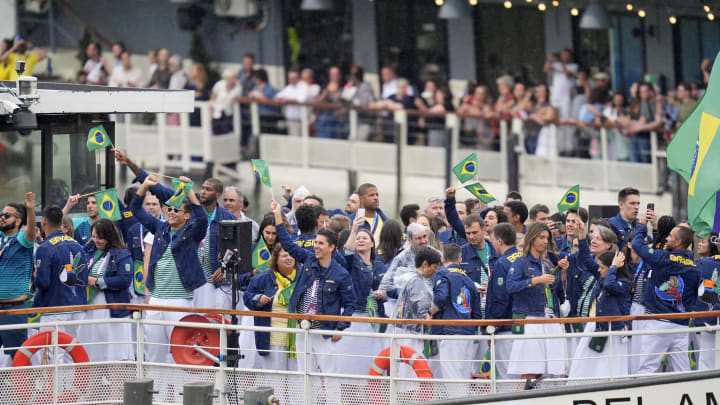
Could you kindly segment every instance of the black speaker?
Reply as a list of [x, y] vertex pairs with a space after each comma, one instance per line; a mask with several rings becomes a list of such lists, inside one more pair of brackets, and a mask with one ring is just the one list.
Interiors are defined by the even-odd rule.
[[179, 30], [194, 31], [202, 24], [202, 20], [206, 13], [203, 9], [193, 4], [190, 5], [178, 7], [176, 11], [176, 18]]
[[226, 220], [220, 222], [220, 225], [218, 253], [221, 259], [225, 256], [228, 251], [234, 252], [236, 256], [238, 265], [237, 272], [242, 273], [250, 272], [252, 269], [252, 226], [251, 222], [243, 222], [235, 220]]
[[588, 209], [589, 216], [590, 220], [597, 218], [609, 218], [614, 217], [618, 214], [619, 210], [619, 205], [590, 205]]

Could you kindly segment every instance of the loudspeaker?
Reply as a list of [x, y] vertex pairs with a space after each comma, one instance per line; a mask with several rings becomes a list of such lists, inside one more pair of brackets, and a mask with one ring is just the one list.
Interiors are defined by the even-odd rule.
[[589, 216], [590, 220], [597, 218], [609, 218], [614, 217], [618, 214], [619, 210], [619, 205], [590, 205], [588, 209]]
[[202, 24], [202, 20], [206, 13], [203, 9], [193, 4], [190, 5], [178, 7], [176, 11], [176, 18], [179, 30], [194, 31]]
[[237, 258], [239, 263], [238, 269], [238, 273], [244, 273], [252, 271], [252, 226], [251, 222], [243, 222], [235, 220], [224, 220], [220, 224], [218, 253], [221, 259], [228, 250], [235, 252]]

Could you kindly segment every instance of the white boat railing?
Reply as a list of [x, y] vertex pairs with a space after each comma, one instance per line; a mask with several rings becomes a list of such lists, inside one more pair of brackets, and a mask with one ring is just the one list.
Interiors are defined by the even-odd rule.
[[[616, 322], [637, 320], [690, 318], [693, 314], [652, 315], [604, 318], [542, 319], [445, 322], [354, 317], [350, 318], [288, 314], [275, 316], [319, 320], [345, 320], [356, 323], [388, 324], [387, 332], [379, 333], [293, 328], [260, 327], [246, 324], [179, 322], [148, 320], [143, 317], [142, 309], [189, 313], [238, 314], [242, 322], [243, 317], [272, 315], [264, 312], [228, 311], [134, 305], [112, 304], [99, 306], [82, 306], [75, 309], [127, 308], [134, 311], [132, 318], [51, 322], [16, 325], [0, 325], [0, 331], [29, 328], [31, 336], [38, 330], [62, 331], [69, 327], [96, 324], [108, 325], [128, 322], [136, 327], [134, 335], [107, 342], [78, 342], [85, 347], [96, 345], [135, 345], [135, 358], [122, 361], [90, 358], [90, 363], [65, 363], [58, 342], [58, 335], [53, 332], [51, 341], [41, 347], [30, 366], [0, 368], [0, 404], [37, 403], [64, 403], [101, 404], [122, 402], [122, 387], [124, 382], [146, 377], [155, 379], [155, 403], [162, 404], [182, 403], [181, 394], [183, 384], [190, 382], [212, 383], [216, 388], [216, 404], [236, 404], [245, 389], [258, 386], [271, 386], [282, 403], [312, 404], [321, 402], [354, 404], [377, 403], [400, 404], [431, 400], [439, 400], [522, 391], [526, 382], [518, 379], [499, 379], [496, 372], [489, 372], [482, 378], [449, 379], [444, 377], [420, 378], [411, 373], [401, 358], [401, 346], [408, 345], [418, 347], [420, 341], [472, 341], [489, 349], [490, 371], [509, 359], [499, 360], [496, 352], [497, 342], [536, 339], [560, 339], [565, 347], [571, 339], [586, 337], [625, 336], [630, 339], [642, 335], [670, 335], [714, 332], [714, 365], [720, 365], [720, 331], [720, 321], [717, 317], [715, 324], [684, 329], [628, 330], [537, 335], [494, 334], [488, 335], [434, 335], [409, 333], [397, 325], [424, 324], [429, 325], [446, 324], [479, 326], [541, 323]], [[205, 332], [219, 330], [219, 346], [204, 345], [203, 350], [219, 350], [219, 362], [211, 366], [147, 362], [146, 349], [155, 343], [144, 342], [145, 329], [150, 326], [183, 327]], [[258, 332], [294, 332], [298, 338], [297, 352], [305, 355], [303, 362], [291, 359], [299, 369], [258, 369], [255, 364], [231, 366], [229, 362], [228, 331], [240, 331], [240, 352], [251, 358], [257, 352], [253, 340], [242, 339], [243, 334]], [[379, 353], [352, 350], [345, 352], [332, 346], [324, 346], [326, 351], [314, 351], [311, 342], [315, 336], [339, 336], [347, 340], [353, 338], [356, 346], [389, 348], [387, 375], [367, 375]], [[541, 388], [552, 388], [656, 376], [660, 374], [614, 375], [611, 366], [609, 375], [571, 379], [566, 375], [549, 376], [541, 382]], [[621, 353], [613, 351], [613, 339], [608, 339], [607, 355], [598, 355], [591, 358], [619, 360], [653, 353]], [[478, 370], [484, 354], [474, 351], [463, 358], [452, 360], [454, 365], [472, 363], [472, 370]], [[319, 370], [313, 365], [323, 356], [329, 356], [336, 370]], [[343, 372], [346, 364], [365, 363], [368, 372], [357, 374]], [[2, 311], [3, 314], [69, 310], [65, 307], [56, 309], [31, 309]], [[426, 360], [431, 371], [436, 374], [443, 361], [435, 355]], [[551, 359], [564, 361], [568, 373], [570, 363], [589, 359], [577, 359], [565, 349], [563, 358]], [[696, 357], [703, 354], [689, 348], [671, 353]], [[195, 350], [195, 346], [175, 344], [172, 349]], [[720, 311], [694, 315], [719, 317]], [[685, 374], [689, 371], [673, 372], [669, 370], [661, 375]], [[169, 342], [155, 345], [171, 348]], [[659, 358], [667, 353], [655, 353]]]

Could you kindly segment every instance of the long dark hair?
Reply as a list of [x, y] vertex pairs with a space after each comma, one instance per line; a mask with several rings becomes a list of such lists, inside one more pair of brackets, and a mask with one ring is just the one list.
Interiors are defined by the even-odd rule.
[[[598, 254], [597, 261], [603, 264], [609, 268], [612, 264], [616, 253], [611, 250]], [[632, 275], [631, 275], [626, 262], [622, 267], [617, 269], [617, 274], [620, 278], [624, 278], [630, 281], [634, 280]], [[628, 257], [624, 258], [627, 262]]]
[[[263, 240], [267, 245], [268, 249], [272, 249], [272, 246], [268, 246], [266, 241], [264, 241], [263, 235], [263, 230], [268, 226], [275, 226], [275, 219], [273, 213], [267, 213], [263, 218], [260, 224], [257, 238], [254, 243], [258, 243], [261, 238], [263, 238]], [[283, 221], [289, 234], [292, 234], [292, 228], [284, 214], [282, 214]]]
[[671, 216], [661, 216], [658, 220], [658, 228], [657, 237], [654, 243], [653, 242], [653, 247], [657, 249], [664, 249], [666, 244], [666, 239], [670, 234], [672, 230], [677, 226], [677, 221]]
[[371, 256], [371, 261], [374, 261], [376, 256], [376, 243], [371, 231], [365, 228], [361, 228], [363, 229], [359, 229], [357, 233], [359, 234], [361, 232], [366, 233], [369, 237], [371, 241], [372, 245], [371, 250], [370, 248]]
[[397, 253], [402, 246], [403, 238], [403, 231], [399, 222], [392, 219], [390, 219], [384, 222], [380, 235], [380, 240], [378, 243], [378, 250], [381, 251], [386, 261], [390, 261]]
[[101, 239], [108, 241], [108, 245], [106, 251], [111, 248], [120, 249], [127, 249], [126, 245], [122, 241], [120, 234], [114, 223], [108, 219], [102, 218], [104, 219], [99, 219], [93, 224], [91, 229], [94, 229], [98, 237]]

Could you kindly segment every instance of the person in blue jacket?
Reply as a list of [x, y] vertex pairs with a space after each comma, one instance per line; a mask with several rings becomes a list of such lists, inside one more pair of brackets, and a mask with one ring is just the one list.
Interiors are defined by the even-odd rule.
[[[208, 178], [202, 184], [199, 199], [205, 211], [207, 218], [207, 223], [204, 237], [200, 242], [200, 246], [197, 251], [199, 258], [207, 283], [195, 292], [193, 306], [198, 307], [231, 309], [231, 296], [222, 290], [229, 290], [229, 281], [224, 276], [220, 263], [223, 252], [219, 252], [219, 238], [220, 222], [227, 220], [237, 220], [234, 215], [217, 203], [222, 196], [224, 187], [220, 180], [213, 178]], [[124, 152], [116, 148], [115, 153], [116, 160], [130, 168], [137, 177], [135, 181], [142, 182], [149, 176], [147, 172], [133, 163]], [[149, 190], [162, 202], [169, 200], [173, 195], [173, 190], [158, 183]], [[222, 284], [226, 284], [224, 288], [220, 289]]]
[[[352, 316], [363, 317], [380, 317], [384, 316], [383, 302], [377, 300], [373, 294], [378, 290], [380, 283], [386, 272], [386, 265], [376, 257], [376, 246], [375, 241], [369, 229], [360, 227], [365, 223], [365, 218], [357, 217], [353, 223], [351, 231], [344, 248], [345, 258], [348, 265], [347, 269], [351, 276], [355, 301], [355, 310]], [[362, 355], [375, 355], [379, 353], [385, 348], [384, 339], [346, 336], [339, 343], [344, 353]], [[367, 373], [372, 364], [373, 358], [357, 358], [352, 361], [345, 362], [342, 367], [342, 373], [363, 375]], [[353, 332], [378, 333], [381, 324], [361, 322], [353, 322], [347, 330]]]
[[[313, 254], [295, 244], [283, 225], [280, 205], [274, 200], [270, 206], [274, 214], [278, 241], [281, 245], [296, 261], [304, 266], [302, 271], [295, 277], [295, 287], [288, 303], [288, 309], [290, 313], [352, 316], [355, 309], [355, 299], [351, 276], [333, 257], [337, 241], [336, 235], [328, 230], [320, 230], [317, 235]], [[311, 353], [338, 353], [341, 336], [309, 335], [311, 340]], [[340, 363], [337, 356], [321, 356], [314, 356], [313, 361], [323, 373], [335, 373], [339, 368]], [[350, 326], [350, 322], [322, 321], [310, 321], [310, 329], [333, 330], [344, 330]], [[305, 333], [297, 333], [296, 347], [304, 347]], [[304, 369], [304, 354], [299, 351], [297, 357], [299, 370]]]
[[[700, 269], [702, 279], [711, 281], [717, 283], [720, 272], [720, 253], [718, 250], [718, 233], [711, 232], [707, 238], [701, 239], [698, 245], [698, 254], [702, 257], [698, 262]], [[715, 352], [716, 348], [715, 343], [715, 332], [707, 332], [703, 331], [698, 334], [692, 334], [691, 339], [695, 336], [696, 348], [699, 352], [698, 357], [698, 370], [709, 370], [716, 369]], [[708, 303], [704, 301], [699, 297], [696, 303], [694, 310], [698, 312], [715, 311], [720, 310], [720, 303]], [[701, 317], [692, 319], [694, 326], [699, 327], [717, 324], [717, 317]]]
[[[485, 319], [512, 319], [512, 297], [507, 291], [507, 282], [510, 269], [522, 254], [515, 246], [517, 234], [513, 226], [508, 223], [499, 223], [493, 229], [493, 239], [495, 248], [500, 256], [495, 262], [488, 284], [486, 304]], [[507, 371], [513, 343], [513, 340], [497, 340], [495, 350], [496, 363], [494, 368], [497, 372], [497, 379], [505, 379], [509, 378]], [[500, 335], [507, 335], [511, 333], [510, 326], [494, 326], [486, 328], [486, 333]]]
[[[119, 231], [111, 220], [105, 219], [99, 219], [93, 224], [91, 242], [85, 248], [90, 274], [88, 278], [88, 304], [97, 305], [119, 303], [130, 303], [129, 287], [132, 283], [133, 271], [133, 262], [129, 251], [122, 241]], [[81, 341], [97, 343], [115, 341], [132, 342], [131, 329], [131, 323], [94, 324], [81, 325], [78, 332]], [[121, 361], [134, 359], [134, 354], [131, 345], [125, 343], [86, 346], [86, 350], [91, 361]], [[110, 318], [124, 318], [129, 319], [131, 311], [123, 309], [112, 309], [108, 310], [92, 310], [87, 312], [86, 319], [99, 321]]]
[[[357, 193], [359, 198], [359, 208], [364, 209], [366, 222], [361, 227], [369, 230], [376, 241], [380, 240], [380, 234], [383, 228], [384, 223], [388, 221], [387, 217], [379, 207], [379, 193], [376, 185], [369, 183], [364, 183], [358, 187]], [[358, 211], [348, 216], [352, 224], [357, 216]]]
[[635, 231], [640, 205], [640, 194], [637, 189], [630, 187], [622, 188], [618, 193], [618, 203], [619, 209], [618, 213], [615, 217], [605, 218], [609, 222], [617, 236], [617, 244], [622, 249], [628, 240], [627, 236]]
[[[701, 275], [693, 258], [693, 253], [688, 249], [693, 241], [693, 231], [685, 226], [675, 226], [666, 240], [666, 250], [650, 248], [646, 243], [647, 229], [645, 217], [640, 217], [632, 243], [632, 247], [637, 253], [652, 269], [644, 293], [642, 303], [646, 308], [648, 313], [657, 314], [692, 312], [697, 300], [698, 288], [701, 282]], [[661, 330], [666, 329], [677, 329], [685, 333], [654, 335], [638, 335], [642, 352], [638, 362], [637, 374], [653, 373], [657, 370], [663, 357], [662, 353], [668, 353], [669, 366], [675, 371], [690, 371], [690, 365], [687, 353], [689, 343], [687, 330], [688, 319], [669, 319], [667, 320], [650, 320], [642, 321], [645, 329]]]
[[[591, 274], [595, 281], [591, 295], [589, 316], [624, 316], [624, 309], [632, 284], [632, 276], [624, 265], [625, 258], [622, 252], [605, 251], [597, 257], [598, 269]], [[620, 336], [610, 337], [582, 337], [572, 357], [572, 362], [569, 374], [570, 378], [593, 377], [623, 376], [629, 374], [628, 345], [627, 339]], [[609, 330], [618, 331], [625, 329], [625, 322], [591, 322], [586, 325], [585, 332], [605, 332]], [[608, 343], [611, 338], [612, 342]]]
[[[182, 307], [193, 307], [193, 292], [207, 282], [198, 254], [198, 246], [205, 236], [208, 224], [208, 218], [195, 193], [191, 190], [179, 209], [174, 207], [168, 207], [167, 221], [162, 221], [146, 212], [142, 207], [144, 197], [148, 190], [158, 184], [159, 180], [154, 176], [147, 176], [130, 206], [134, 215], [154, 236], [147, 272], [146, 286], [150, 294], [148, 304]], [[158, 325], [147, 325], [145, 329], [146, 353], [148, 362], [173, 362], [168, 346], [159, 346], [153, 343], [168, 344], [173, 327]], [[185, 313], [149, 310], [144, 313], [145, 319], [176, 322], [183, 317]], [[189, 182], [189, 178], [181, 177], [180, 181]]]
[[[129, 227], [125, 237], [125, 242], [133, 260], [133, 270], [142, 266], [143, 271], [133, 275], [134, 280], [129, 289], [131, 303], [144, 304], [146, 299], [146, 289], [144, 280], [146, 271], [144, 264], [145, 260], [149, 259], [150, 249], [146, 247], [145, 239], [150, 232], [137, 219], [135, 224]], [[157, 197], [148, 192], [143, 201], [143, 207], [145, 211], [159, 219], [164, 220], [160, 203]]]
[[[64, 234], [61, 229], [63, 214], [62, 210], [56, 206], [49, 206], [44, 209], [41, 224], [41, 229], [46, 236], [45, 240], [36, 251], [35, 258], [36, 273], [34, 277], [34, 284], [37, 290], [33, 302], [33, 307], [55, 307], [60, 306], [83, 305], [87, 304], [87, 297], [86, 288], [88, 281], [88, 275], [87, 262], [82, 247], [76, 240]], [[71, 321], [83, 320], [85, 316], [84, 312], [76, 311], [71, 311], [63, 313], [42, 315], [41, 322]], [[77, 325], [60, 325], [58, 329], [77, 338]]]
[[[429, 312], [430, 318], [446, 320], [459, 320], [482, 319], [480, 297], [473, 282], [459, 265], [461, 261], [461, 249], [459, 245], [452, 243], [445, 245], [443, 252], [443, 266], [434, 274], [433, 293], [433, 302]], [[459, 362], [457, 360], [467, 360], [468, 353], [473, 353], [477, 351], [473, 340], [438, 340], [438, 353], [442, 378], [449, 379], [469, 379], [473, 371], [473, 363], [465, 361]], [[431, 330], [433, 335], [476, 335], [477, 327], [471, 326], [432, 325]]]
[[[537, 222], [529, 227], [525, 235], [523, 256], [518, 258], [508, 271], [507, 292], [512, 295], [514, 319], [530, 319], [555, 318], [558, 314], [558, 305], [557, 298], [552, 292], [556, 279], [548, 262], [543, 259], [548, 251], [554, 251], [555, 247], [550, 228], [545, 223]], [[513, 343], [508, 373], [512, 375], [521, 375], [523, 379], [537, 378], [543, 375], [565, 375], [565, 352], [563, 339], [538, 338], [518, 340]], [[560, 324], [550, 323], [546, 324], [513, 325], [513, 333], [537, 336], [563, 334], [564, 330]]]
[[[249, 310], [279, 313], [288, 313], [288, 302], [291, 294], [298, 269], [302, 272], [302, 267], [297, 267], [295, 259], [277, 243], [271, 253], [270, 269], [261, 272], [252, 278], [243, 296], [244, 303]], [[296, 362], [288, 356], [288, 351], [293, 350], [291, 341], [288, 334], [283, 332], [269, 332], [258, 331], [254, 332], [255, 340], [255, 346], [258, 351], [255, 367], [268, 370], [296, 371]], [[254, 321], [255, 326], [288, 328], [290, 323], [288, 319], [255, 316]], [[294, 319], [291, 324], [295, 324]]]

